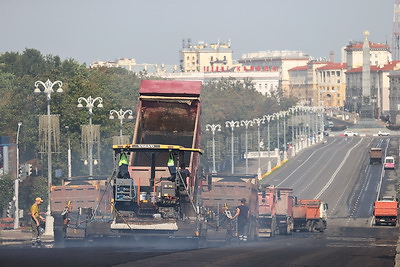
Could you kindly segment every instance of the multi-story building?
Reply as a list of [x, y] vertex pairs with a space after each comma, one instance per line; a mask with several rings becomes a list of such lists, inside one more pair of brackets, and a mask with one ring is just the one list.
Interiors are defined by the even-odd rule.
[[279, 88], [285, 96], [291, 96], [290, 94], [289, 69], [293, 69], [293, 68], [306, 65], [310, 59], [309, 55], [299, 51], [262, 51], [260, 52], [243, 54], [241, 58], [237, 61], [244, 66], [250, 66], [264, 68], [275, 69], [279, 72], [280, 76]]
[[278, 71], [270, 70], [265, 70], [240, 67], [236, 67], [233, 71], [195, 72], [166, 73], [160, 73], [160, 76], [164, 78], [176, 80], [192, 80], [206, 82], [213, 80], [226, 79], [231, 78], [240, 81], [250, 80], [254, 85], [256, 90], [264, 95], [270, 96], [278, 93], [278, 88], [280, 75]]
[[390, 90], [389, 98], [390, 108], [389, 115], [389, 119], [390, 123], [398, 125], [400, 124], [400, 72], [399, 70], [397, 71], [392, 71], [388, 76], [390, 80], [390, 87], [389, 92]]
[[[383, 114], [388, 113], [391, 109], [390, 98], [395, 96], [388, 96], [391, 92], [390, 86], [391, 79], [388, 75], [394, 71], [400, 69], [400, 61], [393, 61], [381, 66], [371, 65], [370, 69], [371, 95], [371, 99], [374, 106], [374, 114], [376, 118], [380, 117]], [[355, 112], [359, 112], [361, 107], [362, 81], [362, 67], [360, 67], [351, 69], [346, 72], [346, 82], [347, 86], [346, 101], [346, 108], [351, 111]]]
[[180, 52], [180, 68], [181, 72], [196, 72], [219, 71], [226, 71], [234, 66], [232, 58], [233, 53], [230, 42], [224, 43], [217, 42], [217, 43], [208, 44], [204, 42], [199, 42], [196, 44], [192, 44], [189, 39], [186, 45], [183, 41], [183, 46]]
[[345, 87], [344, 70], [342, 64], [334, 63], [323, 60], [310, 60], [306, 65], [293, 68], [288, 70], [289, 76], [289, 86], [288, 93], [299, 98], [301, 104], [305, 105], [316, 106], [334, 107], [337, 108], [342, 106], [345, 98]]
[[346, 81], [345, 72], [347, 67], [347, 63], [335, 63], [331, 62], [316, 69], [316, 83], [318, 95], [318, 106], [322, 106], [332, 108], [338, 108], [343, 107], [346, 99]]
[[[351, 42], [343, 49], [342, 58], [342, 62], [347, 64], [347, 68], [350, 69], [362, 67], [363, 63], [363, 42]], [[369, 42], [370, 50], [370, 65], [382, 65], [386, 64], [392, 60], [392, 58], [389, 46], [386, 44]]]
[[103, 67], [117, 67], [127, 69], [127, 70], [139, 73], [140, 72], [155, 75], [158, 73], [173, 72], [179, 71], [177, 65], [153, 64], [155, 63], [136, 63], [136, 59], [125, 58], [121, 58], [114, 61], [96, 61], [89, 65], [90, 68]]

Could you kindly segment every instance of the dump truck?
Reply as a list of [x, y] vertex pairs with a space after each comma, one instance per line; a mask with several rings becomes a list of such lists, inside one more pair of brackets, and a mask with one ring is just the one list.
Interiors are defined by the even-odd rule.
[[299, 231], [318, 232], [316, 231], [323, 232], [327, 227], [327, 216], [328, 204], [320, 200], [312, 199], [311, 200], [307, 199], [297, 200], [293, 208], [293, 214], [294, 230]]
[[376, 147], [374, 148], [370, 148], [369, 152], [370, 160], [370, 164], [379, 163], [377, 164], [382, 164], [382, 154], [383, 156], [382, 149], [380, 148], [376, 148]]
[[276, 206], [278, 198], [277, 191], [275, 187], [267, 187], [260, 190], [258, 194], [259, 204], [259, 216], [258, 220], [259, 226], [259, 237], [272, 237], [278, 234], [278, 229], [276, 219]]
[[289, 188], [282, 188], [271, 186], [261, 189], [258, 194], [259, 200], [259, 233], [260, 237], [272, 237], [277, 234], [284, 235], [291, 234], [293, 230], [293, 201], [294, 199], [292, 195], [293, 189]]
[[[199, 213], [198, 198], [198, 190], [201, 180], [201, 174], [198, 170], [199, 158], [202, 153], [200, 147], [200, 96], [201, 82], [187, 81], [143, 80], [140, 85], [139, 102], [133, 139], [131, 144], [113, 146], [115, 165], [115, 170], [112, 178], [113, 182], [114, 204], [113, 221], [110, 226], [112, 230], [120, 235], [131, 235], [137, 238], [152, 236], [175, 238], [192, 238], [198, 241], [202, 239], [203, 220]], [[119, 161], [124, 153], [129, 156], [128, 172], [129, 178], [119, 175]], [[179, 169], [184, 164], [188, 171], [183, 172]]]
[[232, 242], [237, 241], [238, 234], [237, 231], [237, 221], [231, 219], [240, 203], [241, 198], [246, 198], [246, 204], [249, 208], [250, 214], [250, 219], [248, 227], [248, 240], [254, 240], [258, 239], [258, 227], [257, 223], [258, 215], [258, 176], [255, 174], [233, 174], [211, 173], [206, 175], [206, 179], [202, 182], [201, 199], [201, 208], [203, 216], [205, 219], [205, 229], [206, 242], [220, 241], [225, 242]]
[[[62, 180], [62, 185], [52, 186], [50, 191], [51, 211], [55, 220], [54, 223], [55, 237], [57, 241], [64, 239], [78, 239], [85, 238], [89, 236], [96, 235], [99, 222], [103, 222], [110, 223], [111, 217], [111, 211], [112, 195], [109, 189], [108, 177], [96, 176], [89, 177], [87, 176], [81, 176], [79, 177], [69, 177]], [[104, 235], [104, 229], [108, 228], [103, 226], [100, 235]]]
[[373, 213], [374, 217], [375, 225], [391, 225], [395, 226], [397, 224], [398, 216], [398, 201], [394, 200], [396, 199], [391, 197], [387, 197], [377, 201], [374, 204], [374, 209]]

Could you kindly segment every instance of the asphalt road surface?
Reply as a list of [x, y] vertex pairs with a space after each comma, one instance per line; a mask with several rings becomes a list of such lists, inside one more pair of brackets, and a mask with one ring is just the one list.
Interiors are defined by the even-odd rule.
[[327, 143], [313, 146], [288, 161], [285, 165], [263, 180], [263, 183], [279, 186], [293, 187], [295, 196], [302, 199], [318, 198], [329, 204], [328, 221], [328, 229], [323, 233], [313, 233], [297, 232], [287, 236], [280, 236], [249, 243], [243, 246], [215, 244], [205, 249], [197, 249], [191, 241], [163, 240], [140, 240], [102, 239], [91, 242], [72, 242], [56, 243], [54, 247], [37, 249], [21, 246], [0, 247], [0, 266], [366, 266], [394, 266], [394, 262], [398, 237], [398, 228], [391, 226], [372, 226], [372, 203], [379, 197], [385, 195], [394, 195], [397, 190], [398, 179], [396, 170], [386, 171], [382, 169], [382, 165], [369, 165], [368, 148], [379, 146], [389, 155], [398, 155], [398, 137], [347, 137], [329, 137]]

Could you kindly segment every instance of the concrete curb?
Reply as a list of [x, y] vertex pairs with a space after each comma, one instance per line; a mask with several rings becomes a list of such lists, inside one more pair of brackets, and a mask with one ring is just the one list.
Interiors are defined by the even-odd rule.
[[396, 251], [395, 261], [395, 265], [394, 266], [396, 267], [400, 267], [400, 237], [397, 242]]
[[[32, 235], [31, 231], [27, 230], [15, 229], [17, 230], [1, 230], [0, 233], [0, 245], [15, 245], [30, 244], [32, 239]], [[41, 236], [41, 240], [45, 245], [46, 246], [54, 243], [54, 238], [50, 236], [43, 236], [45, 235]]]

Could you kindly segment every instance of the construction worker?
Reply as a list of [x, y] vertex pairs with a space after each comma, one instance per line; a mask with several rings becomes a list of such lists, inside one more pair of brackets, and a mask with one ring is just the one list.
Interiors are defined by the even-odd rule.
[[39, 197], [38, 196], [35, 200], [34, 204], [32, 205], [30, 210], [31, 214], [31, 219], [32, 219], [31, 223], [32, 229], [32, 247], [41, 247], [41, 242], [40, 237], [41, 233], [40, 220], [45, 221], [45, 217], [44, 219], [40, 214], [39, 206], [44, 201]]
[[250, 213], [249, 209], [246, 205], [246, 199], [242, 197], [241, 201], [241, 205], [236, 208], [236, 213], [231, 219], [233, 220], [237, 218], [238, 228], [239, 242], [246, 242], [247, 240], [247, 234], [249, 221], [250, 217]]
[[67, 201], [66, 205], [62, 213], [61, 214], [63, 217], [63, 230], [64, 234], [66, 234], [67, 228], [70, 220], [69, 216], [72, 210], [72, 208], [71, 201]]
[[180, 166], [179, 172], [180, 176], [180, 179], [183, 179], [179, 182], [184, 183], [181, 185], [185, 188], [187, 185], [187, 179], [190, 175], [190, 172], [187, 168], [186, 170], [186, 165], [185, 163], [181, 163]]
[[171, 179], [173, 179], [174, 180], [176, 176], [177, 170], [175, 164], [174, 158], [172, 153], [170, 153], [170, 154], [167, 165], [168, 165], [169, 173], [170, 171]]
[[129, 179], [130, 177], [128, 169], [128, 162], [127, 155], [125, 153], [121, 153], [119, 163], [119, 171], [117, 177], [118, 178], [122, 178]]

